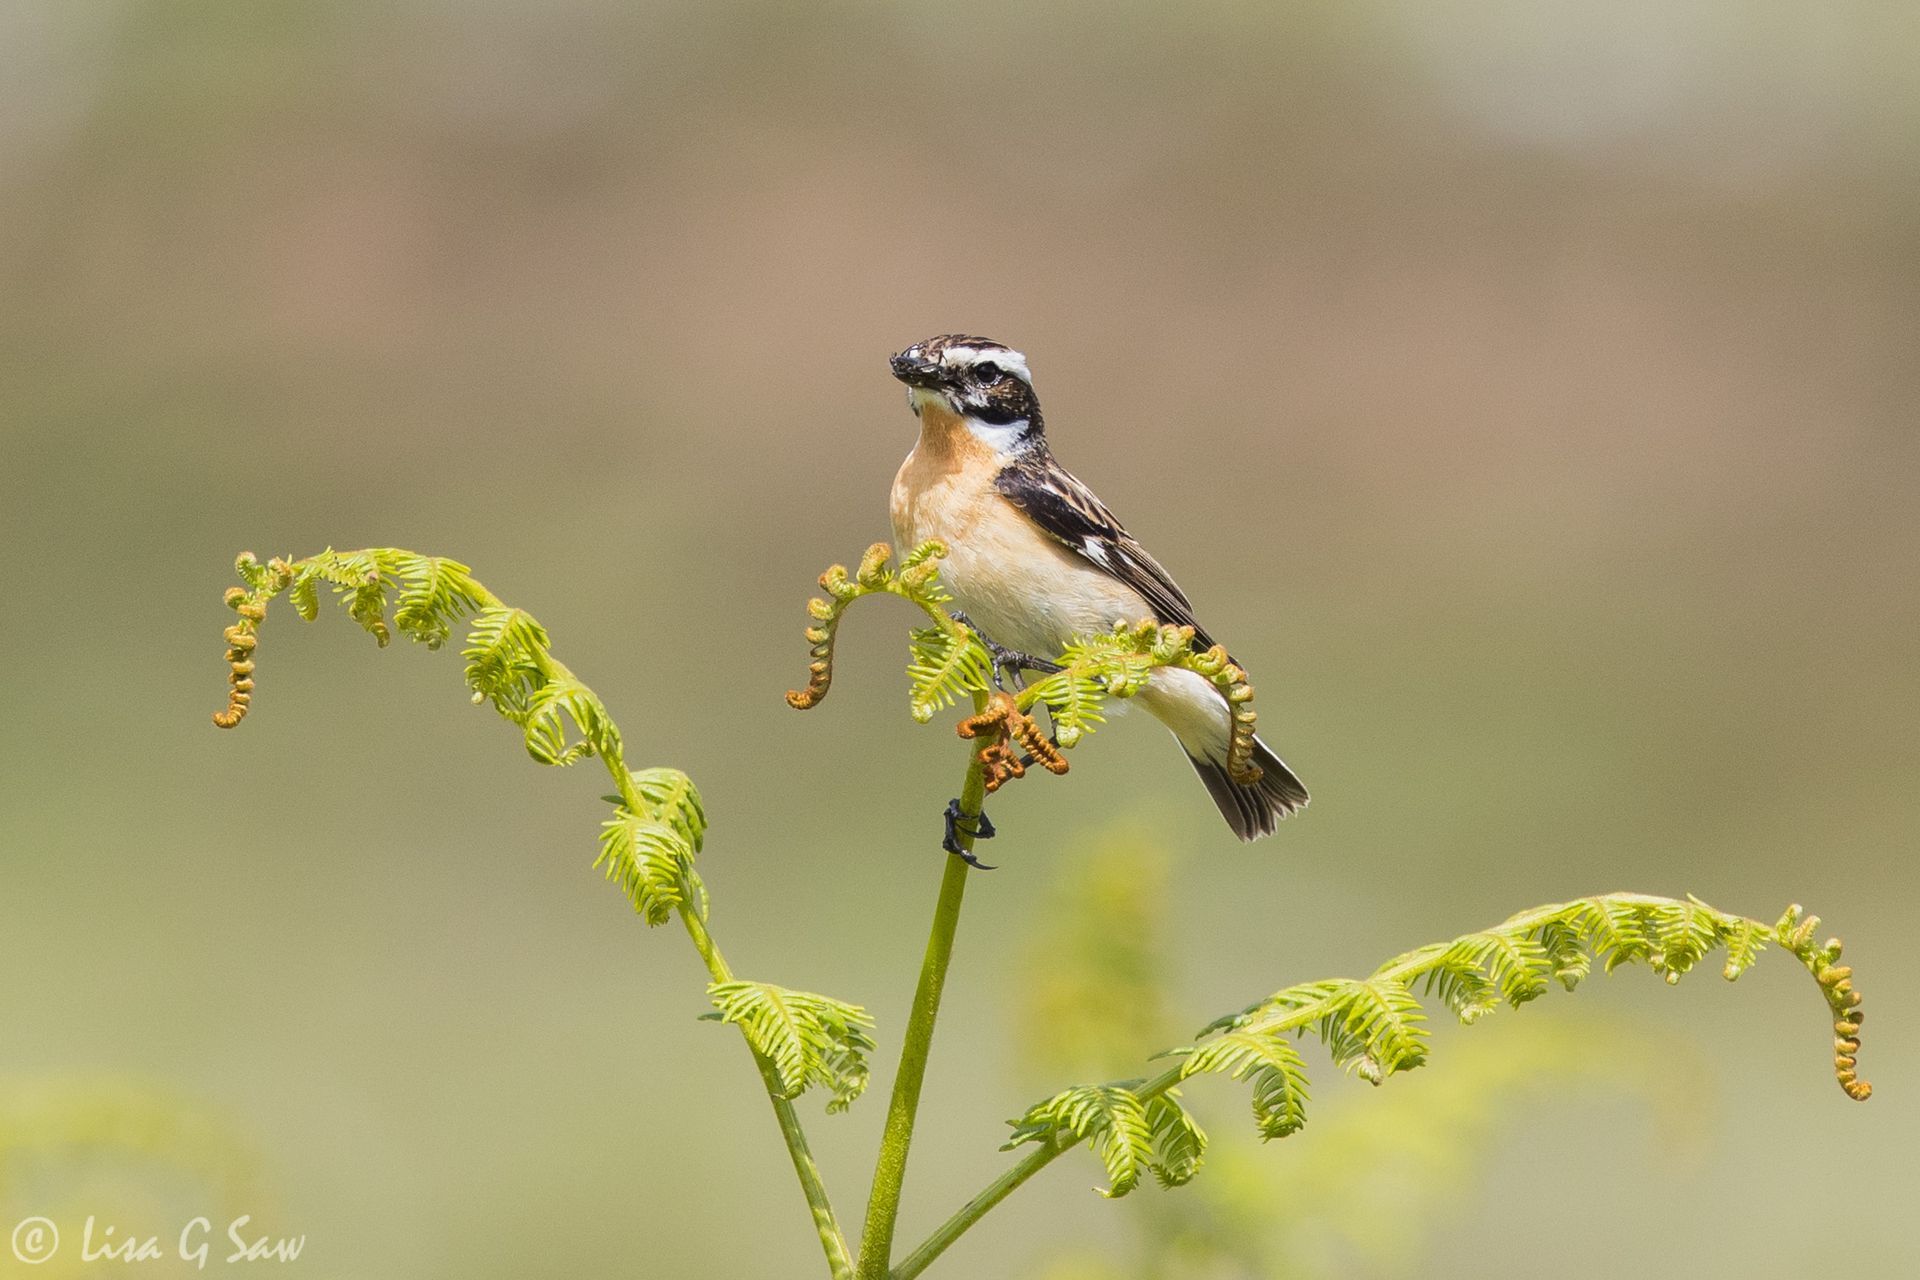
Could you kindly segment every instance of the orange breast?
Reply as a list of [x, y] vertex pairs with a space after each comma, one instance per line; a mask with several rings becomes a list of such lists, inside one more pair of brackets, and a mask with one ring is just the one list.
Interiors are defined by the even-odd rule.
[[903, 556], [928, 539], [939, 538], [952, 547], [967, 540], [979, 521], [990, 514], [989, 505], [1003, 502], [992, 485], [1000, 464], [991, 449], [969, 432], [963, 420], [933, 403], [922, 406], [920, 439], [897, 473], [891, 495], [891, 513], [897, 548]]
[[993, 486], [1001, 460], [952, 415], [931, 407], [923, 409], [921, 439], [896, 476], [890, 505], [896, 546], [903, 556], [928, 539], [941, 539], [950, 551], [939, 572], [959, 607], [998, 642], [1036, 654], [1054, 655], [1070, 640], [1147, 616], [1151, 610], [1135, 592], [1045, 534]]

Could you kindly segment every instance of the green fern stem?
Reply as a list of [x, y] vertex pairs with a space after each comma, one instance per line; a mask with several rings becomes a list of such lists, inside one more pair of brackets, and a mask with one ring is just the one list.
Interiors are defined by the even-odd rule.
[[[612, 779], [624, 810], [632, 815], [657, 816], [658, 807], [644, 795], [624, 759], [621, 735], [597, 697], [546, 647], [546, 635], [531, 618], [511, 608], [471, 576], [463, 564], [393, 548], [342, 553], [330, 550], [298, 561], [276, 559], [263, 566], [250, 552], [240, 555], [235, 567], [247, 587], [230, 589], [225, 601], [239, 619], [226, 633], [232, 687], [227, 708], [213, 718], [221, 728], [236, 728], [250, 707], [258, 632], [272, 599], [289, 593], [297, 611], [310, 621], [318, 614], [318, 587], [331, 584], [352, 617], [384, 647], [392, 640], [385, 613], [389, 586], [405, 585], [392, 621], [406, 634], [437, 649], [451, 636], [451, 626], [466, 616], [513, 616], [537, 642], [518, 646], [517, 653], [546, 687], [578, 691], [578, 701], [554, 706], [551, 733], [544, 732], [518, 676], [484, 693], [476, 685], [475, 702], [491, 699], [503, 715], [526, 728], [529, 751], [544, 764], [569, 764], [584, 755], [598, 755]], [[792, 1099], [784, 1096], [777, 1069], [748, 1039], [747, 1043], [763, 1081], [834, 1280], [852, 1280], [854, 1263]], [[704, 896], [695, 892], [678, 901], [674, 909], [715, 984], [734, 981], [733, 972], [706, 923]], [[583, 735], [583, 741], [567, 748], [560, 733], [559, 711], [569, 713]], [[486, 643], [477, 630], [471, 644]]]
[[[749, 1042], [748, 1046], [760, 1074], [834, 1280], [851, 1280], [854, 1271], [850, 1251], [833, 1209], [825, 1183], [793, 1101], [784, 1095], [783, 1085], [772, 1062]], [[677, 913], [715, 984], [733, 982], [734, 974], [699, 911], [689, 902], [681, 904]], [[616, 750], [602, 755], [625, 807], [632, 813], [648, 813], [650, 808]]]
[[[857, 1280], [886, 1280], [911, 1144], [935, 1028], [952, 953], [967, 880], [973, 869], [959, 857], [947, 856], [928, 943], [907, 1027], [876, 1166], [856, 1274]], [[968, 820], [979, 818], [986, 795], [984, 767], [978, 752], [968, 745], [968, 762], [959, 807]], [[986, 694], [976, 691], [973, 695], [976, 713], [985, 708]], [[960, 844], [970, 851], [975, 841], [971, 835], [960, 833]]]
[[1036, 1148], [1005, 1171], [933, 1232], [889, 1273], [891, 1280], [910, 1280], [919, 1275], [949, 1247], [1000, 1203], [1049, 1164], [1082, 1140], [1068, 1135], [1057, 1135], [1042, 1140]]
[[[1692, 898], [1685, 902], [1635, 893], [1616, 893], [1580, 902], [1546, 905], [1514, 916], [1477, 936], [1494, 940], [1536, 937], [1565, 926], [1573, 914], [1593, 905], [1671, 911], [1696, 919], [1711, 916], [1730, 928], [1699, 936], [1690, 949], [1662, 951], [1642, 936], [1619, 946], [1601, 939], [1588, 940], [1607, 969], [1635, 960], [1647, 961], [1670, 984], [1715, 945], [1728, 946], [1727, 980], [1737, 979], [1768, 940], [1777, 944], [1799, 961], [1815, 979], [1837, 1023], [1836, 1079], [1850, 1098], [1864, 1102], [1872, 1088], [1855, 1076], [1861, 1001], [1851, 982], [1851, 970], [1839, 965], [1839, 941], [1813, 942], [1817, 918], [1804, 918], [1797, 904], [1771, 929], [1756, 921], [1724, 916]], [[1085, 1138], [1061, 1127], [1031, 1137], [1037, 1146], [966, 1203], [889, 1273], [889, 1280], [912, 1280], [1006, 1197]], [[1341, 1012], [1341, 995], [1332, 994], [1298, 1003], [1258, 1004], [1237, 1016], [1216, 1022], [1208, 1031], [1231, 1029], [1275, 1037], [1304, 1031]], [[1380, 965], [1368, 982], [1409, 985], [1416, 979], [1446, 971], [1458, 942], [1419, 948]], [[1145, 1104], [1176, 1089], [1192, 1076], [1195, 1046], [1186, 1047], [1178, 1063], [1143, 1083], [1126, 1082], [1137, 1101]], [[1585, 972], [1584, 961], [1566, 967], [1543, 952], [1539, 960], [1558, 969], [1561, 982], [1571, 989]], [[1517, 989], [1506, 998], [1516, 1004], [1528, 1001], [1546, 988]], [[1361, 1073], [1378, 1085], [1385, 1072]], [[1406, 1065], [1417, 1065], [1423, 1054], [1415, 1050]], [[1347, 984], [1315, 984], [1334, 992]]]

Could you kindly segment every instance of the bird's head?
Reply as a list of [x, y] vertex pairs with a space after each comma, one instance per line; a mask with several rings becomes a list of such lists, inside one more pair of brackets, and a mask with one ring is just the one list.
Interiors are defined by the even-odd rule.
[[963, 419], [970, 430], [1001, 452], [1011, 452], [1042, 433], [1042, 417], [1024, 355], [993, 340], [965, 335], [942, 335], [917, 343], [890, 357], [893, 375], [908, 386], [908, 405], [920, 416], [929, 405]]

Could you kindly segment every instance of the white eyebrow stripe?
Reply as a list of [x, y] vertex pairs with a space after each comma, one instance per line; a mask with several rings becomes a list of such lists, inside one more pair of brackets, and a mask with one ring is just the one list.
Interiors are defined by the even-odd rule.
[[966, 345], [955, 345], [947, 348], [942, 354], [941, 362], [949, 368], [969, 367], [984, 360], [998, 365], [1007, 372], [1013, 373], [1031, 386], [1031, 377], [1026, 358], [1022, 353], [1006, 348], [982, 348]]

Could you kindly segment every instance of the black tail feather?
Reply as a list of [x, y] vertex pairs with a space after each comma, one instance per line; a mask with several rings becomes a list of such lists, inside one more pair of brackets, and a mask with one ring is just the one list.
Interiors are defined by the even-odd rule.
[[1262, 742], [1256, 740], [1253, 762], [1263, 770], [1261, 779], [1251, 786], [1240, 786], [1230, 779], [1223, 764], [1214, 763], [1190, 755], [1189, 759], [1228, 824], [1241, 841], [1250, 841], [1272, 833], [1281, 820], [1306, 806], [1309, 799], [1307, 790], [1290, 768]]

